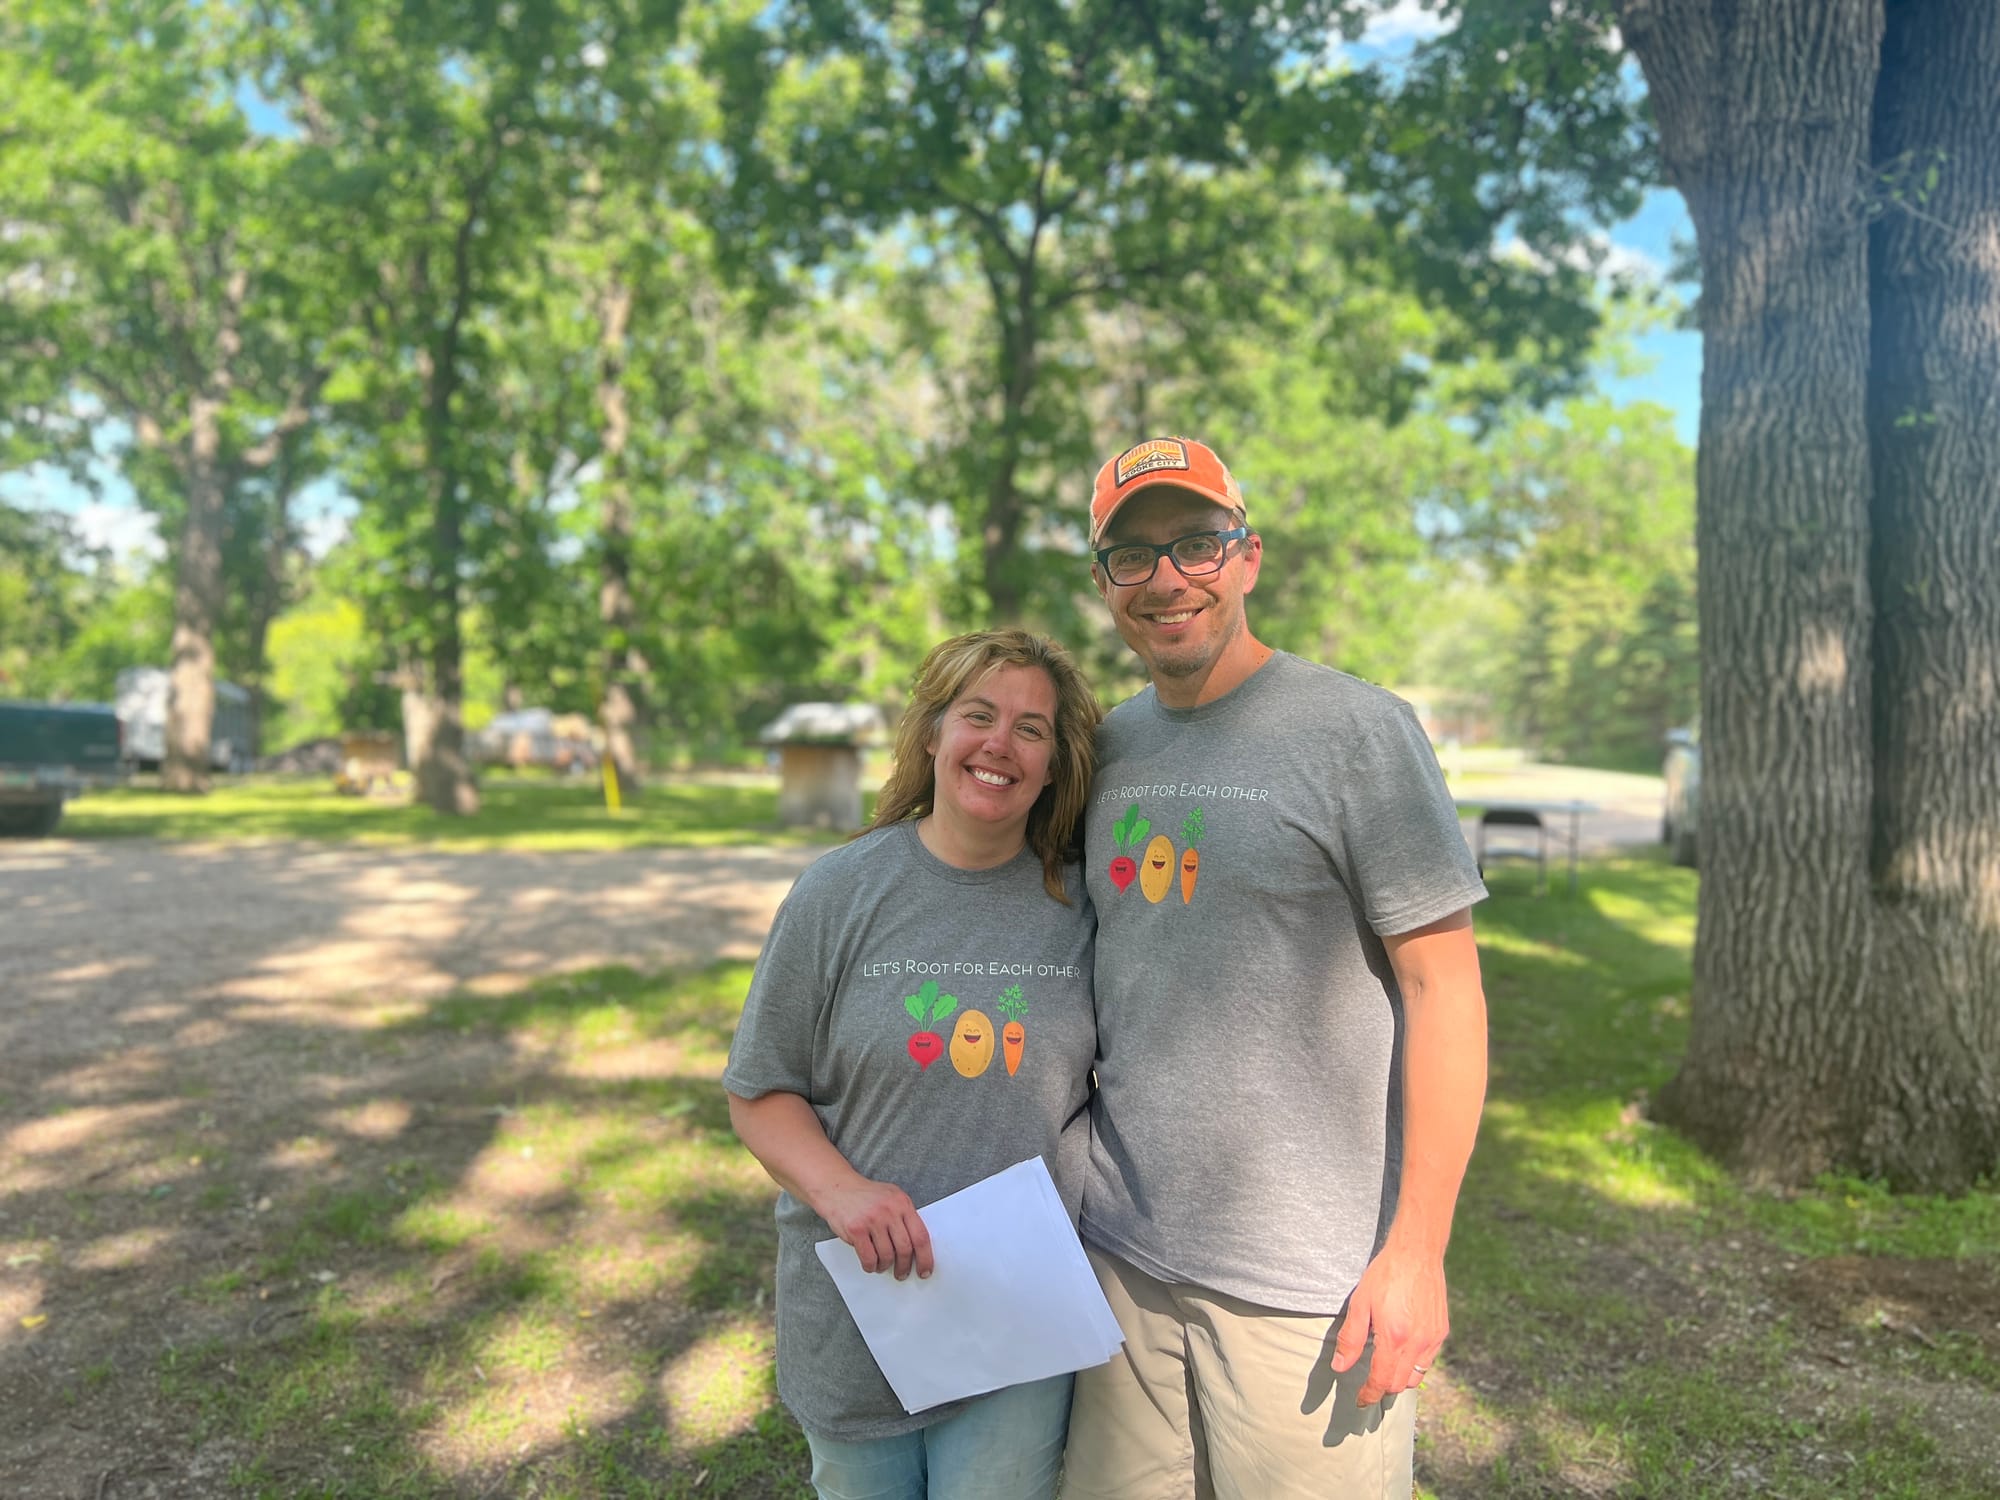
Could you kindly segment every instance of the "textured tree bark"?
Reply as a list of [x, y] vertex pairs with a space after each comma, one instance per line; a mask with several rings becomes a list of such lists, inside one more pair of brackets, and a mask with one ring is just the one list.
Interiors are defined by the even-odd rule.
[[626, 461], [631, 425], [625, 384], [625, 342], [633, 298], [631, 287], [615, 277], [599, 299], [601, 375], [596, 394], [603, 426], [599, 609], [604, 641], [602, 666], [604, 684], [599, 715], [606, 737], [606, 752], [622, 787], [634, 790], [640, 785], [641, 769], [636, 740], [647, 663], [635, 642], [635, 611], [630, 583], [630, 564], [634, 519]]
[[1876, 1007], [1881, 1014], [1880, 1050], [1870, 1059], [1861, 1120], [1860, 1163], [1890, 1180], [1947, 1188], [1967, 1186], [2000, 1160], [2000, 9], [1989, 0], [1889, 0], [1871, 154], [1878, 173], [1869, 271], [1873, 330], [1868, 413], [1874, 477], [1872, 576], [1875, 601], [1873, 739], [1876, 771], [1872, 863], [1877, 898]]
[[190, 428], [179, 467], [186, 490], [186, 515], [180, 540], [162, 785], [168, 792], [201, 793], [208, 791], [210, 745], [214, 704], [214, 624], [222, 586], [221, 535], [224, 501], [220, 456], [221, 403], [204, 393], [189, 401]]
[[[424, 457], [430, 523], [428, 544], [428, 701], [421, 705], [424, 734], [406, 730], [418, 798], [440, 814], [467, 816], [479, 811], [480, 795], [464, 746], [463, 717], [462, 557], [465, 476], [459, 462], [453, 423], [453, 406], [459, 391], [462, 335], [472, 308], [475, 275], [471, 245], [492, 171], [490, 167], [469, 188], [454, 236], [449, 294], [434, 342], [420, 354], [420, 369], [425, 382]], [[428, 283], [428, 264], [420, 255], [413, 281], [422, 286]]]
[[1868, 361], [1867, 236], [1859, 198], [1883, 21], [1880, 0], [1629, 0], [1621, 20], [1649, 81], [1669, 175], [1688, 201], [1701, 255], [1704, 363], [1697, 485], [1704, 771], [1699, 912], [1692, 1032], [1683, 1070], [1659, 1099], [1660, 1114], [1753, 1179], [1794, 1181], [1854, 1159], [1853, 1100], [1886, 1024], [1871, 983], [1873, 927], [1868, 868], [1870, 798], [1868, 524], [1870, 469], [1863, 415]]
[[1039, 356], [1038, 251], [1045, 221], [1038, 216], [1021, 251], [1002, 245], [998, 252], [987, 250], [986, 276], [1002, 341], [996, 368], [999, 415], [980, 531], [983, 586], [988, 596], [989, 621], [996, 625], [1020, 624], [1022, 589], [1020, 544], [1027, 517], [1018, 475], [1028, 439], [1029, 406], [1035, 391]]

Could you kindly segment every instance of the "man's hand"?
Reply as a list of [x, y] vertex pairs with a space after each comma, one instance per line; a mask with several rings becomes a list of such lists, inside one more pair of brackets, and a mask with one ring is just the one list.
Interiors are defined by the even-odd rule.
[[935, 1267], [929, 1232], [907, 1194], [891, 1184], [861, 1178], [852, 1185], [832, 1189], [816, 1208], [839, 1238], [854, 1248], [865, 1272], [873, 1273], [893, 1267], [896, 1280], [907, 1279], [913, 1267], [921, 1279], [930, 1277]]
[[1370, 1264], [1348, 1301], [1330, 1365], [1337, 1374], [1353, 1368], [1372, 1335], [1374, 1351], [1367, 1379], [1357, 1395], [1357, 1404], [1364, 1407], [1420, 1384], [1449, 1331], [1447, 1288], [1441, 1258], [1398, 1250], [1392, 1243], [1385, 1246]]

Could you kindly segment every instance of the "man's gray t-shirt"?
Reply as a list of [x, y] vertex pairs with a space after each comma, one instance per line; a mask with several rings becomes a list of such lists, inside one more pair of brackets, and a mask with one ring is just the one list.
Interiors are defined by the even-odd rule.
[[[911, 821], [880, 830], [819, 858], [801, 875], [777, 915], [757, 967], [722, 1081], [730, 1092], [747, 1099], [782, 1090], [808, 1099], [835, 1148], [865, 1177], [896, 1184], [920, 1207], [1029, 1157], [1042, 1156], [1074, 1221], [1087, 1157], [1089, 1077], [1095, 1042], [1090, 986], [1093, 918], [1075, 866], [1067, 872], [1068, 907], [1047, 894], [1038, 857], [1029, 851], [991, 870], [956, 870], [925, 849]], [[777, 1360], [779, 1395], [807, 1430], [840, 1441], [890, 1436], [935, 1422], [963, 1403], [906, 1414], [870, 1354], [813, 1246], [833, 1233], [803, 1202], [783, 1192], [778, 1199]]]
[[1469, 907], [1485, 894], [1428, 740], [1405, 702], [1355, 678], [1280, 652], [1227, 696], [1187, 711], [1163, 707], [1150, 687], [1111, 712], [1099, 733], [1100, 767], [1086, 818], [1086, 878], [1097, 913], [1098, 1080], [1082, 1226], [1084, 1240], [1164, 1280], [1196, 1284], [1273, 1308], [1330, 1314], [1342, 1305], [1379, 1245], [1395, 1210], [1401, 1159], [1402, 1003], [1382, 941]]

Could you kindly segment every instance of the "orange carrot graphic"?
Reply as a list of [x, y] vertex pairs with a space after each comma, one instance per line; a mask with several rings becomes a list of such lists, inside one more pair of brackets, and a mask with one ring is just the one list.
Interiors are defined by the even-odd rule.
[[1187, 847], [1180, 861], [1180, 884], [1184, 904], [1190, 903], [1197, 882], [1200, 859], [1196, 846], [1205, 833], [1202, 808], [1195, 807], [1184, 820], [1181, 832]]
[[995, 1002], [996, 1008], [1009, 1018], [1001, 1033], [1003, 1057], [1009, 1076], [1015, 1075], [1021, 1063], [1025, 1041], [1025, 1031], [1020, 1019], [1028, 1007], [1019, 985], [1012, 985], [1002, 992]]

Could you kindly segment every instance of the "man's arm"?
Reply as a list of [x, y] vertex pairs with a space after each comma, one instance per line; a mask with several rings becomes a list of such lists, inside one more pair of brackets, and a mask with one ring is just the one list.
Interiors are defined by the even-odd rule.
[[1403, 1155], [1397, 1211], [1383, 1245], [1351, 1295], [1331, 1363], [1337, 1372], [1352, 1368], [1371, 1335], [1376, 1345], [1367, 1378], [1356, 1399], [1363, 1407], [1419, 1383], [1450, 1329], [1443, 1262], [1456, 1200], [1478, 1127], [1487, 1078], [1486, 1014], [1470, 912], [1462, 911], [1409, 933], [1383, 938], [1404, 1006]]
[[865, 1178], [829, 1140], [811, 1104], [800, 1095], [776, 1091], [751, 1099], [728, 1093], [731, 1123], [743, 1144], [781, 1187], [813, 1209], [841, 1239], [855, 1249], [863, 1270], [870, 1273], [893, 1268], [897, 1280], [906, 1279], [913, 1268], [923, 1279], [931, 1276], [935, 1262], [926, 1226], [906, 1193], [894, 1185]]

